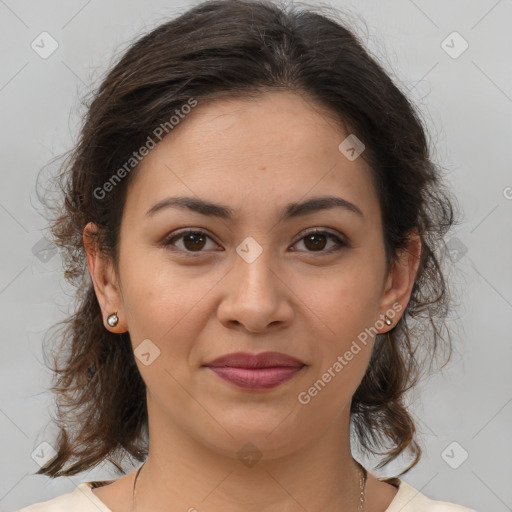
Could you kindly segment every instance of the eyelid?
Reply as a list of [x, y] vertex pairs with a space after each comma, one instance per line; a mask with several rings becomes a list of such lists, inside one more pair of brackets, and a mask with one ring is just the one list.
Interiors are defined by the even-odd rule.
[[312, 234], [328, 234], [336, 237], [340, 239], [340, 241], [344, 243], [349, 244], [347, 237], [343, 234], [331, 228], [323, 227], [317, 227], [313, 228], [307, 228], [299, 233], [297, 236], [297, 242], [305, 236]]

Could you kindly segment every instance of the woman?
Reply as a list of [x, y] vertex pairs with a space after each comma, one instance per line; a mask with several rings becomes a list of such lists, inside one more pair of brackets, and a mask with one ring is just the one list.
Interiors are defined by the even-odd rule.
[[[451, 196], [444, 189], [438, 168], [430, 161], [425, 131], [414, 108], [348, 29], [338, 21], [313, 11], [265, 2], [218, 0], [198, 5], [176, 19], [163, 24], [133, 44], [102, 83], [88, 111], [79, 143], [62, 173], [65, 200], [52, 227], [56, 242], [66, 251], [66, 275], [77, 288], [78, 307], [61, 334], [67, 349], [56, 360], [59, 437], [55, 443], [57, 455], [37, 472], [51, 477], [73, 475], [109, 459], [121, 472], [125, 454], [144, 464], [117, 480], [81, 483], [77, 490], [21, 511], [266, 511], [321, 510], [383, 512], [469, 511], [463, 506], [431, 500], [398, 478], [380, 479], [352, 456], [353, 448], [382, 457], [379, 467], [408, 454], [414, 467], [421, 455], [412, 418], [403, 401], [437, 351], [451, 346], [441, 334], [450, 302], [439, 260], [444, 237], [455, 221]], [[359, 444], [351, 446], [351, 425]]]

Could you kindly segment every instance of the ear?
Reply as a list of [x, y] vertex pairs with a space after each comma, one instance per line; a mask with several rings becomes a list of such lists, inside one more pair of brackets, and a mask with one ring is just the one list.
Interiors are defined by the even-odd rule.
[[[126, 323], [124, 317], [122, 309], [122, 298], [118, 284], [118, 280], [113, 267], [112, 261], [98, 250], [97, 244], [94, 234], [98, 231], [97, 227], [94, 223], [89, 222], [84, 229], [83, 236], [84, 246], [86, 251], [88, 268], [94, 287], [96, 295], [102, 311], [103, 322], [106, 329], [114, 333], [120, 334], [127, 331]], [[108, 326], [107, 319], [112, 313], [116, 313], [119, 319], [118, 324], [114, 327]]]
[[407, 247], [401, 250], [395, 263], [390, 270], [385, 282], [380, 303], [381, 319], [383, 319], [386, 314], [392, 322], [390, 326], [385, 325], [382, 333], [389, 331], [395, 326], [409, 302], [412, 290], [417, 274], [419, 268], [422, 246], [421, 239], [416, 229], [410, 233]]

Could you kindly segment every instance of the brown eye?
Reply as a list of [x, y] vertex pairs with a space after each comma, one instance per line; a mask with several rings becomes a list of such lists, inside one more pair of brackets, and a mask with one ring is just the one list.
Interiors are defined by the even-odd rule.
[[[176, 248], [177, 252], [190, 253], [195, 253], [199, 254], [208, 250], [207, 242], [212, 239], [206, 232], [198, 230], [188, 230], [177, 234], [169, 238], [163, 242], [164, 247], [171, 246]], [[342, 240], [338, 236], [326, 231], [316, 230], [308, 233], [300, 239], [297, 243], [302, 242], [306, 248], [306, 252], [325, 254], [329, 254], [338, 250], [344, 247], [349, 247], [349, 244]], [[328, 245], [329, 240], [334, 241], [334, 246], [325, 250]], [[181, 242], [181, 247], [176, 243]]]
[[[299, 242], [303, 241], [304, 245], [308, 251], [305, 252], [314, 252], [325, 253], [327, 254], [338, 250], [343, 247], [348, 247], [348, 244], [335, 235], [329, 232], [317, 230], [307, 233]], [[329, 239], [334, 241], [334, 249], [324, 250], [327, 244]]]
[[304, 237], [304, 241], [305, 245], [308, 249], [315, 250], [320, 250], [324, 249], [327, 242], [327, 238], [326, 235], [320, 234], [315, 233]]
[[183, 236], [183, 243], [187, 250], [199, 250], [203, 248], [205, 244], [205, 236], [201, 233], [190, 233]]
[[181, 241], [182, 247], [177, 248], [185, 252], [204, 252], [203, 250], [207, 244], [207, 240], [212, 238], [208, 234], [202, 231], [194, 230], [188, 230], [172, 237], [163, 242], [164, 246], [174, 246], [176, 241]]

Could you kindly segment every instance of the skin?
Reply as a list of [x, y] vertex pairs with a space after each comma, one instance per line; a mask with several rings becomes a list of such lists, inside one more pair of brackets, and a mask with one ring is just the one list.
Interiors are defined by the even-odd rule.
[[[207, 510], [213, 512], [249, 511], [270, 512], [358, 510], [360, 470], [351, 457], [349, 431], [351, 399], [365, 373], [374, 343], [372, 335], [354, 358], [306, 405], [299, 403], [298, 394], [309, 389], [365, 329], [379, 324], [381, 334], [394, 326], [407, 305], [417, 272], [421, 245], [418, 236], [411, 236], [410, 245], [390, 271], [386, 272], [381, 213], [368, 166], [362, 156], [351, 162], [337, 147], [350, 133], [312, 102], [292, 92], [272, 92], [255, 99], [220, 99], [198, 106], [143, 159], [129, 187], [121, 226], [119, 272], [86, 236], [96, 228], [90, 223], [84, 231], [88, 265], [107, 329], [116, 333], [129, 332], [134, 350], [147, 338], [161, 353], [148, 367], [136, 357], [137, 366], [147, 386], [150, 443], [149, 455], [137, 482], [136, 510]], [[307, 366], [288, 382], [267, 391], [247, 391], [230, 384], [202, 365], [221, 355], [237, 351], [255, 352], [279, 351], [302, 360]], [[145, 212], [163, 198], [180, 195], [192, 196], [230, 206], [235, 212], [235, 222], [209, 217], [184, 209], [164, 209], [150, 217]], [[279, 215], [286, 204], [324, 195], [334, 195], [352, 202], [362, 211], [364, 218], [339, 207], [278, 223]], [[114, 482], [93, 491], [114, 512], [130, 511], [135, 470]], [[366, 490], [366, 512], [384, 512], [397, 490], [369, 472]], [[183, 228], [198, 228], [210, 236], [199, 243], [182, 238], [165, 247], [165, 238]], [[317, 248], [303, 237], [314, 228], [325, 229], [351, 244], [333, 253], [337, 241], [320, 235]], [[247, 236], [255, 239], [263, 252], [249, 264], [235, 250]], [[242, 463], [236, 453], [248, 442], [254, 443], [262, 457], [252, 468]], [[394, 306], [400, 308], [391, 326], [376, 322]], [[117, 310], [119, 325], [110, 328], [105, 319]]]

